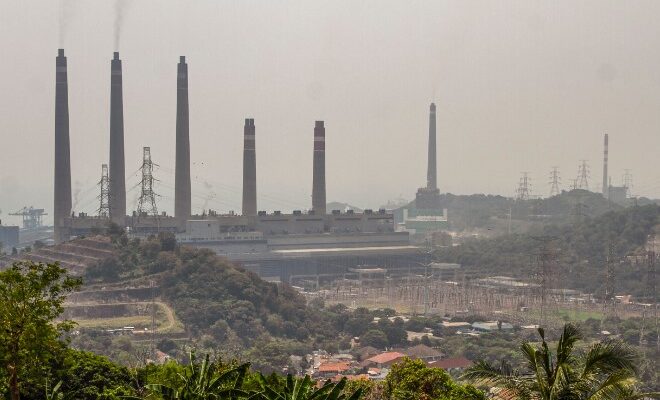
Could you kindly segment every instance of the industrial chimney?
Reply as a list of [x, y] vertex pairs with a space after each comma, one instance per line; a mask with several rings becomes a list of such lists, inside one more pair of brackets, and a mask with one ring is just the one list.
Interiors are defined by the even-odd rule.
[[69, 122], [68, 95], [67, 57], [65, 57], [63, 49], [58, 49], [58, 55], [56, 58], [56, 81], [55, 104], [55, 155], [54, 178], [54, 239], [56, 244], [68, 239], [63, 232], [64, 219], [69, 216], [72, 210], [71, 181], [70, 154]]
[[606, 200], [609, 196], [608, 172], [608, 134], [604, 134], [604, 153], [603, 170], [602, 193]]
[[322, 215], [326, 214], [326, 195], [325, 172], [325, 134], [324, 121], [316, 121], [314, 131], [314, 142], [313, 165], [313, 179], [312, 202], [312, 208], [315, 214]]
[[110, 188], [110, 217], [113, 222], [123, 226], [126, 213], [125, 165], [124, 150], [124, 132], [123, 109], [122, 78], [122, 67], [118, 52], [114, 52], [111, 64], [110, 140], [109, 170]]
[[175, 175], [175, 216], [178, 220], [180, 229], [185, 228], [185, 224], [191, 213], [191, 191], [190, 158], [189, 123], [188, 82], [188, 67], [184, 56], [181, 56], [178, 64], [177, 73], [177, 103], [176, 126], [176, 146]]
[[436, 151], [436, 107], [434, 103], [431, 103], [430, 107], [429, 124], [428, 158], [427, 179], [427, 189], [435, 191], [437, 188], [437, 174]]
[[242, 210], [242, 214], [246, 216], [257, 216], [256, 171], [255, 133], [254, 119], [245, 119], [244, 132], [243, 174], [243, 187]]

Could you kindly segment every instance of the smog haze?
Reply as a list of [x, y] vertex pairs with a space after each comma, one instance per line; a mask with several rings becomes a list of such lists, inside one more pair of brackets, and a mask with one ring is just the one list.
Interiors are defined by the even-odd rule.
[[109, 150], [110, 62], [114, 51], [120, 51], [123, 67], [127, 208], [135, 208], [143, 146], [151, 146], [160, 209], [173, 212], [177, 61], [183, 54], [189, 66], [190, 132], [193, 212], [209, 207], [220, 211], [241, 210], [243, 120], [254, 117], [259, 209], [287, 210], [311, 208], [313, 130], [316, 119], [326, 121], [327, 199], [372, 209], [400, 196], [411, 201], [418, 187], [425, 185], [429, 103], [437, 104], [438, 186], [441, 192], [512, 195], [522, 171], [529, 171], [534, 195], [548, 196], [548, 173], [557, 165], [567, 190], [582, 158], [589, 161], [591, 190], [600, 191], [603, 134], [609, 134], [609, 169], [614, 184], [619, 184], [625, 168], [634, 175], [633, 195], [660, 198], [660, 24], [660, 3], [653, 1], [503, 1], [499, 2], [423, 1], [318, 1], [259, 2], [142, 0], [94, 1], [3, 0], [0, 6], [0, 72], [2, 156], [0, 160], [0, 202], [4, 215], [27, 204], [50, 209], [53, 203], [54, 62], [58, 48], [65, 48], [68, 66], [73, 211], [95, 212], [102, 163], [107, 163]]

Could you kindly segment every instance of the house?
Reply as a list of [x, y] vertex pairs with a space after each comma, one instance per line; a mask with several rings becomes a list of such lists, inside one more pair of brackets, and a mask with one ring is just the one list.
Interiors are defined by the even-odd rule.
[[472, 365], [472, 361], [464, 357], [459, 357], [455, 358], [449, 358], [433, 361], [428, 363], [429, 367], [441, 368], [450, 373], [455, 372], [459, 372]]
[[509, 323], [498, 321], [489, 321], [485, 322], [475, 322], [472, 324], [472, 328], [477, 331], [484, 332], [492, 332], [500, 330], [503, 331], [508, 331], [513, 330], [513, 325]]
[[442, 321], [441, 325], [443, 328], [450, 329], [455, 329], [466, 328], [470, 327], [470, 323], [469, 322], [461, 321]]
[[425, 332], [423, 332], [406, 331], [408, 341], [412, 341], [416, 339], [420, 340], [425, 336], [432, 338], [434, 337], [433, 333], [424, 331]]
[[375, 356], [369, 358], [364, 361], [360, 366], [367, 367], [376, 367], [381, 368], [388, 367], [406, 357], [406, 355], [402, 353], [394, 351], [384, 352]]
[[350, 369], [350, 364], [347, 362], [326, 362], [321, 364], [318, 368], [317, 374], [319, 377], [323, 377], [330, 378], [337, 375], [342, 375]]
[[420, 359], [427, 362], [438, 360], [442, 358], [443, 354], [437, 350], [423, 344], [420, 344], [415, 346], [404, 349], [396, 349], [396, 351], [404, 354], [412, 359]]

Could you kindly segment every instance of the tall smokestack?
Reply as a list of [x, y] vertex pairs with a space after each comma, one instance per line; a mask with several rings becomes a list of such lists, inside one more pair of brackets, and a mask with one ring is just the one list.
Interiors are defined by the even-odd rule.
[[256, 172], [255, 132], [254, 119], [245, 119], [244, 132], [243, 174], [243, 188], [242, 211], [242, 215], [253, 216], [257, 215]]
[[430, 107], [429, 126], [428, 156], [427, 181], [427, 189], [433, 190], [437, 190], [437, 174], [436, 151], [436, 107], [434, 103], [431, 103]]
[[608, 198], [609, 194], [608, 175], [608, 134], [604, 134], [604, 153], [603, 170], [602, 193], [605, 198]]
[[326, 214], [326, 195], [325, 172], [325, 132], [324, 121], [316, 121], [314, 131], [314, 144], [313, 167], [313, 179], [312, 202], [312, 208], [315, 213], [321, 215]]
[[63, 49], [58, 49], [58, 55], [56, 58], [56, 82], [55, 105], [55, 155], [54, 178], [54, 239], [57, 244], [69, 238], [64, 237], [63, 228], [64, 220], [72, 211], [70, 152], [69, 123], [68, 96], [67, 57], [65, 57]]
[[186, 220], [191, 216], [191, 192], [190, 159], [189, 122], [188, 83], [188, 67], [184, 56], [181, 56], [178, 64], [177, 73], [177, 104], [176, 127], [176, 146], [175, 177], [175, 217], [179, 220], [180, 226], [184, 227]]
[[110, 216], [113, 222], [123, 226], [126, 213], [125, 165], [124, 148], [123, 94], [122, 85], [122, 66], [118, 51], [114, 52], [111, 64], [111, 87], [110, 132], [110, 149], [109, 162], [110, 196], [109, 200], [110, 208]]

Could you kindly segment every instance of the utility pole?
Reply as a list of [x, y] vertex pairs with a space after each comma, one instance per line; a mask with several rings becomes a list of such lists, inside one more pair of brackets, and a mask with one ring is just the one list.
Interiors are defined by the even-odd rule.
[[606, 259], [605, 278], [605, 302], [613, 302], [614, 296], [614, 273], [613, 268], [614, 250], [613, 245], [610, 241], [608, 247]]
[[586, 160], [581, 160], [581, 164], [578, 169], [577, 187], [578, 189], [589, 190], [589, 185], [588, 181], [589, 175], [589, 168]]
[[551, 242], [557, 238], [549, 236], [551, 237], [542, 236], [544, 237], [534, 238], [541, 241], [541, 245], [538, 258], [538, 279], [541, 293], [541, 313], [539, 323], [541, 327], [547, 327], [547, 306], [549, 293], [553, 286], [553, 282], [555, 278], [557, 258], [554, 250], [552, 247]]
[[143, 163], [141, 167], [142, 174], [141, 187], [141, 193], [138, 202], [137, 211], [138, 215], [149, 214], [156, 216], [158, 216], [158, 212], [156, 204], [155, 197], [157, 196], [153, 190], [153, 183], [155, 179], [153, 177], [153, 168], [155, 164], [152, 162], [150, 152], [150, 147], [143, 147]]
[[109, 189], [108, 164], [102, 164], [102, 173], [100, 183], [99, 181], [101, 191], [99, 196], [100, 200], [100, 204], [98, 213], [99, 217], [108, 218], [110, 214], [109, 197], [110, 190]]
[[155, 344], [155, 337], [156, 325], [155, 318], [156, 320], [155, 298], [155, 294], [154, 281], [152, 280], [150, 281], [151, 301], [151, 344], [150, 342], [152, 360], [156, 361]]
[[561, 194], [560, 193], [559, 185], [561, 181], [561, 180], [557, 166], [555, 166], [551, 172], [550, 175], [550, 182], [549, 182], [551, 186], [550, 193], [550, 197]]
[[527, 172], [523, 172], [521, 178], [520, 178], [518, 187], [516, 191], [516, 200], [529, 200], [530, 196], [531, 180], [529, 177]]

